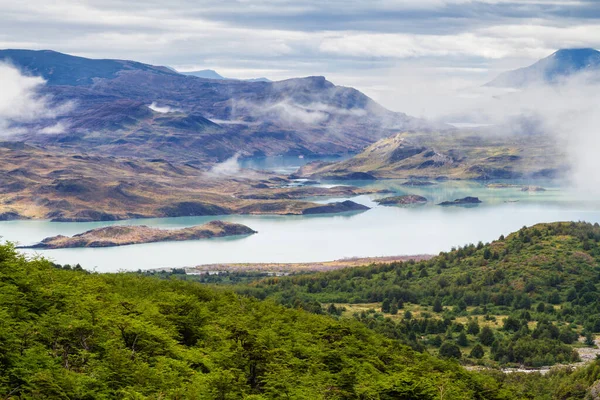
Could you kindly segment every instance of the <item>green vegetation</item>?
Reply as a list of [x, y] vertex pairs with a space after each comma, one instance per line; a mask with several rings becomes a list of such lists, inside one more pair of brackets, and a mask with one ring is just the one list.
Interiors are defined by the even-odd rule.
[[375, 399], [437, 399], [442, 392], [446, 398], [460, 399], [483, 398], [507, 398], [496, 379], [465, 371], [454, 362], [439, 360], [426, 354], [419, 354], [409, 348], [375, 333], [356, 321], [337, 319], [284, 308], [271, 302], [242, 297], [234, 293], [176, 279], [162, 280], [128, 274], [101, 275], [88, 273], [78, 268], [59, 268], [44, 260], [27, 261], [9, 246], [0, 246], [0, 391], [5, 399], [143, 399], [237, 399], [241, 398], [340, 399], [364, 398]]
[[[346, 314], [389, 337], [402, 340], [418, 350], [441, 351], [438, 334], [464, 348], [461, 355], [476, 363], [522, 364], [535, 367], [577, 361], [579, 356], [573, 349], [580, 335], [588, 336], [588, 344], [593, 346], [594, 334], [600, 333], [600, 244], [600, 226], [582, 223], [554, 223], [526, 228], [490, 244], [469, 245], [421, 262], [401, 262], [289, 277], [264, 279], [249, 286], [238, 286], [237, 291], [260, 298], [273, 298], [279, 303], [292, 307], [300, 307], [315, 312], [321, 312], [320, 305], [332, 303], [352, 308], [352, 304], [379, 303], [383, 306]], [[391, 304], [401, 305], [407, 310], [403, 317], [390, 314]], [[484, 357], [469, 356], [475, 344], [482, 345]]]
[[[135, 274], [90, 274], [78, 266], [58, 266], [42, 259], [27, 260], [8, 245], [0, 246], [0, 393], [7, 399], [276, 399], [582, 399], [600, 388], [600, 360], [581, 368], [555, 368], [547, 374], [504, 374], [496, 370], [466, 371], [456, 360], [468, 360], [485, 365], [493, 362], [539, 364], [574, 360], [571, 344], [582, 331], [593, 342], [598, 304], [591, 300], [598, 282], [596, 266], [598, 227], [585, 224], [552, 224], [526, 229], [490, 245], [468, 246], [420, 263], [410, 262], [283, 278], [265, 278], [250, 284], [230, 286], [253, 297], [183, 279], [192, 279], [178, 270], [163, 279]], [[574, 293], [569, 289], [581, 280], [585, 283]], [[226, 275], [229, 283], [244, 281]], [[503, 278], [488, 280], [502, 270]], [[354, 290], [339, 290], [346, 284]], [[363, 306], [358, 302], [375, 301]]]

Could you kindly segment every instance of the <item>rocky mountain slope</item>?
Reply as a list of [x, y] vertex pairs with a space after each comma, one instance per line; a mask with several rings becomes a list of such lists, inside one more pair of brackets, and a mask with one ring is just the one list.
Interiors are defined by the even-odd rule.
[[[43, 218], [58, 221], [106, 221], [146, 217], [169, 217], [238, 214], [301, 214], [322, 206], [314, 202], [302, 200], [310, 197], [342, 197], [370, 193], [369, 190], [346, 186], [327, 188], [301, 186], [285, 177], [253, 171], [238, 171], [233, 175], [223, 174], [212, 169], [201, 168], [192, 163], [175, 164], [163, 159], [144, 160], [83, 154], [63, 151], [55, 152], [36, 148], [22, 143], [0, 143], [0, 220]], [[328, 212], [343, 212], [351, 210], [341, 205], [329, 208]]]
[[537, 84], [549, 84], [558, 83], [560, 80], [581, 72], [585, 72], [596, 73], [600, 72], [600, 52], [594, 49], [588, 48], [581, 49], [562, 49], [543, 59], [530, 66], [511, 71], [505, 72], [486, 85], [493, 87], [522, 88]]
[[[20, 129], [30, 132], [22, 137], [30, 142], [114, 155], [152, 157], [165, 157], [178, 160], [197, 159], [210, 161], [223, 160], [240, 152], [244, 155], [302, 155], [343, 153], [360, 150], [370, 144], [399, 130], [424, 129], [432, 126], [424, 121], [387, 110], [356, 89], [338, 86], [318, 76], [274, 82], [258, 82], [206, 79], [180, 74], [168, 68], [121, 60], [93, 60], [49, 51], [1, 50], [0, 60], [12, 64], [27, 74], [41, 76], [48, 81], [41, 93], [57, 105], [67, 103], [73, 106], [56, 119], [20, 125]], [[51, 135], [38, 133], [53, 126], [58, 122], [61, 128]]]
[[414, 133], [403, 133], [380, 140], [352, 158], [337, 163], [310, 163], [300, 169], [297, 175], [303, 177], [330, 179], [336, 178], [359, 177], [361, 173], [364, 178], [400, 178], [475, 179], [479, 180], [496, 179], [512, 179], [529, 177], [538, 178], [548, 178], [560, 176], [566, 169], [564, 153], [546, 136], [502, 136], [490, 134], [478, 135], [472, 133], [448, 132], [444, 134]]

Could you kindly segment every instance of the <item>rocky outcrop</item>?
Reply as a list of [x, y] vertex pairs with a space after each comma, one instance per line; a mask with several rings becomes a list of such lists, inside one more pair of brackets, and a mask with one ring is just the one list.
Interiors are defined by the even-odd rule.
[[381, 205], [407, 205], [424, 204], [428, 201], [426, 198], [418, 195], [405, 195], [399, 196], [390, 197], [379, 199], [373, 200]]
[[55, 211], [47, 216], [51, 218], [51, 222], [82, 222], [105, 221], [115, 221], [125, 219], [125, 216], [122, 216], [101, 211], [94, 210], [90, 209], [85, 209], [75, 213], [73, 216], [65, 217], [61, 211]]
[[0, 221], [10, 221], [15, 220], [28, 219], [28, 218], [21, 216], [18, 212], [9, 211], [7, 212], [0, 213]]
[[436, 184], [434, 183], [429, 181], [415, 180], [410, 180], [401, 184], [404, 186], [419, 187], [428, 186], [432, 186]]
[[200, 202], [180, 202], [162, 208], [160, 210], [165, 217], [199, 216], [227, 215], [231, 213], [229, 209], [212, 204]]
[[377, 178], [371, 174], [364, 172], [351, 172], [345, 173], [346, 172], [342, 173], [328, 174], [320, 176], [321, 179], [326, 180], [376, 180]]
[[91, 230], [69, 237], [61, 235], [47, 238], [35, 245], [23, 247], [24, 248], [53, 249], [66, 248], [99, 247], [108, 247], [166, 241], [180, 241], [204, 239], [208, 238], [252, 234], [257, 232], [244, 225], [220, 221], [213, 221], [203, 225], [180, 229], [172, 230], [159, 229], [146, 226], [110, 226]]
[[438, 205], [443, 206], [467, 205], [475, 205], [483, 202], [479, 198], [475, 197], [464, 197], [466, 198], [457, 199], [453, 201], [446, 201], [438, 204]]
[[331, 203], [324, 205], [313, 207], [308, 208], [303, 210], [302, 215], [321, 214], [340, 213], [344, 212], [357, 211], [365, 211], [370, 209], [369, 207], [347, 200], [347, 201]]

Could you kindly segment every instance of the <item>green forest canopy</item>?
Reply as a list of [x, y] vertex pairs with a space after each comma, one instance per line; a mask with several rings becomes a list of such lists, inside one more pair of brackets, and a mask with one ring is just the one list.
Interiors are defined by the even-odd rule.
[[582, 399], [588, 389], [600, 376], [600, 366], [597, 362], [577, 371], [561, 370], [545, 376], [466, 371], [455, 362], [420, 353], [353, 320], [336, 318], [283, 307], [272, 300], [259, 300], [222, 289], [176, 279], [164, 280], [130, 274], [98, 274], [60, 269], [44, 259], [29, 260], [17, 253], [10, 244], [0, 247], [0, 392], [7, 399], [143, 399], [273, 399], [277, 398], [306, 399]]

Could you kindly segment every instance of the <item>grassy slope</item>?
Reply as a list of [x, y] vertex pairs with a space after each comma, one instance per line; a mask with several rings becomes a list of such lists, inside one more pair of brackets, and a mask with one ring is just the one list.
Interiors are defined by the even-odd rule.
[[[246, 286], [240, 286], [238, 290], [261, 298], [270, 297], [281, 303], [316, 310], [314, 304], [335, 304], [346, 309], [343, 315], [356, 318], [379, 331], [394, 337], [409, 339], [417, 346], [425, 346], [436, 352], [439, 345], [431, 347], [431, 339], [437, 335], [452, 341], [456, 340], [460, 331], [471, 321], [476, 321], [480, 328], [487, 325], [494, 329], [499, 348], [493, 358], [491, 342], [484, 346], [486, 356], [483, 361], [497, 361], [505, 364], [514, 362], [537, 366], [557, 362], [570, 362], [573, 357], [564, 344], [579, 345], [573, 342], [578, 334], [587, 333], [593, 336], [600, 333], [600, 226], [581, 223], [540, 224], [520, 231], [487, 245], [470, 245], [419, 263], [408, 262], [349, 269], [285, 278], [271, 278]], [[540, 339], [553, 339], [551, 343], [521, 341], [519, 346], [551, 346], [555, 354], [551, 357], [529, 351], [518, 355], [514, 347], [519, 339], [524, 336]], [[399, 301], [404, 307], [395, 315], [378, 313], [386, 299], [389, 303]], [[479, 342], [477, 334], [468, 333], [463, 355], [467, 355], [473, 345]], [[551, 335], [536, 330], [540, 322], [548, 321], [556, 328]], [[519, 323], [511, 330], [504, 329], [504, 320], [510, 316]], [[442, 307], [436, 311], [434, 306], [437, 301]], [[504, 354], [501, 349], [507, 349], [511, 354]], [[410, 310], [410, 318], [404, 314]]]

